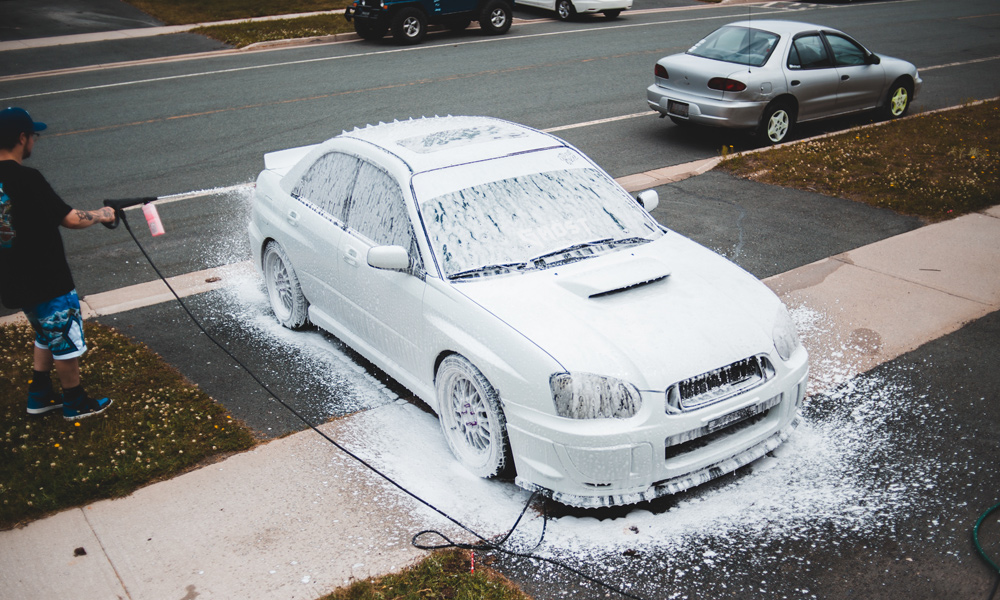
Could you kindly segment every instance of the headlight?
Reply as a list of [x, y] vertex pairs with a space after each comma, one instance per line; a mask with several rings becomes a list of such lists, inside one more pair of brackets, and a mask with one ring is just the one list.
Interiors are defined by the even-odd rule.
[[622, 380], [586, 373], [557, 373], [550, 378], [550, 386], [557, 414], [563, 417], [578, 419], [617, 418], [623, 419], [633, 417], [641, 407], [641, 395], [636, 387]]
[[794, 323], [784, 305], [781, 305], [776, 316], [772, 334], [775, 348], [781, 358], [787, 361], [798, 347], [801, 345]]

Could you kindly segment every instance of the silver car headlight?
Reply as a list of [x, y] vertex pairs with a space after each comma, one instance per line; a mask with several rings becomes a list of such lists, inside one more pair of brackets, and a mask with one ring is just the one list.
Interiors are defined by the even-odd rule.
[[795, 325], [790, 316], [785, 306], [781, 305], [776, 315], [772, 333], [774, 345], [777, 352], [782, 359], [787, 361], [801, 344]]
[[623, 419], [633, 417], [641, 407], [641, 395], [635, 386], [619, 379], [587, 373], [557, 373], [550, 377], [550, 386], [557, 414], [563, 417], [578, 419], [616, 418]]

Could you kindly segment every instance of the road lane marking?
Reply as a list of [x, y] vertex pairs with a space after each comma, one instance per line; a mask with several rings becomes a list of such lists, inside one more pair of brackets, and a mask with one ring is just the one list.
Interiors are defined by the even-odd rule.
[[[0, 98], [0, 103], [11, 101], [89, 91], [99, 90], [208, 76], [220, 75], [274, 68], [287, 67], [408, 52], [421, 52], [450, 47], [455, 47], [476, 44], [501, 43], [581, 33], [593, 33], [606, 31], [610, 29], [628, 29], [680, 23], [739, 18], [728, 14], [713, 16], [619, 25], [610, 25], [598, 28], [569, 29], [551, 32], [518, 36], [502, 36], [485, 39], [450, 42], [364, 52], [353, 54], [287, 61], [262, 65], [255, 65], [127, 81], [29, 94]], [[756, 13], [757, 15], [788, 14], [789, 10], [775, 10]]]
[[618, 116], [590, 121], [553, 127], [540, 130], [544, 132], [551, 133], [602, 124], [624, 120], [640, 117], [657, 115], [655, 111], [646, 111], [644, 112]]
[[922, 72], [944, 68], [948, 68], [962, 66], [990, 61], [1000, 59], [1000, 56], [994, 56], [990, 57], [987, 57], [965, 61], [950, 63], [945, 64], [919, 68], [918, 71]]

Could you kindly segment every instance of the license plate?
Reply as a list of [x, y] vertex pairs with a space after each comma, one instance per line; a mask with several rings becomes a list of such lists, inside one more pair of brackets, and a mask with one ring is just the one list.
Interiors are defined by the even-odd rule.
[[780, 395], [763, 402], [755, 405], [751, 405], [709, 421], [706, 427], [708, 433], [712, 433], [735, 423], [755, 416], [771, 408], [780, 402]]
[[677, 102], [669, 99], [668, 104], [668, 112], [671, 114], [684, 117], [689, 117], [689, 105], [686, 103]]
[[360, 7], [355, 10], [355, 16], [362, 18], [367, 18], [371, 17], [372, 13], [371, 9], [361, 8]]

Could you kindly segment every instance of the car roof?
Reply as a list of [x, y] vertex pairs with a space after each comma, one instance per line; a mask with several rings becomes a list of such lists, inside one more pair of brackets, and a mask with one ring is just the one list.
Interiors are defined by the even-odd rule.
[[725, 26], [742, 27], [750, 27], [767, 31], [780, 35], [791, 35], [803, 31], [839, 31], [833, 28], [804, 22], [780, 20], [754, 19], [739, 21], [726, 24]]
[[329, 142], [345, 138], [367, 142], [399, 158], [415, 173], [454, 165], [481, 161], [540, 149], [566, 146], [565, 142], [553, 136], [523, 125], [491, 117], [467, 116], [447, 116], [443, 117], [429, 117], [371, 125], [341, 134]]

